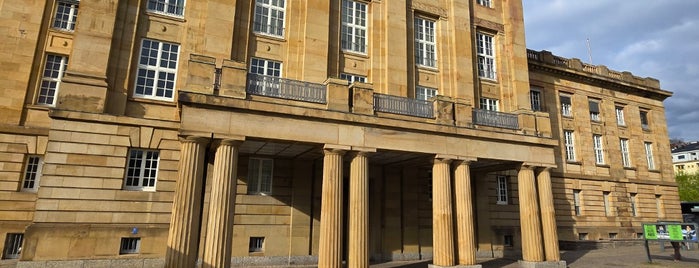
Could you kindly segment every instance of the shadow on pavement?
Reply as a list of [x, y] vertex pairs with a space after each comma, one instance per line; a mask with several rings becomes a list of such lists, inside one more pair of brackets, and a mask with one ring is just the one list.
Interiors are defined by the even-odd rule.
[[574, 263], [585, 255], [590, 251], [588, 250], [573, 250], [569, 251], [566, 251], [561, 253], [561, 260], [567, 261], [566, 262], [566, 264], [569, 265]]

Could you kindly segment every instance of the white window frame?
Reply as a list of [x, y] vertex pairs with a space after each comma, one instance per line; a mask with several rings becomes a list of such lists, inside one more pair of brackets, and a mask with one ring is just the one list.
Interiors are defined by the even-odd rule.
[[622, 163], [624, 167], [631, 167], [632, 164], [629, 152], [629, 140], [621, 137], [620, 142], [620, 148], [622, 159]]
[[500, 205], [504, 205], [508, 204], [508, 183], [507, 176], [503, 175], [498, 175], [496, 178], [497, 183], [496, 204]]
[[532, 87], [534, 88], [530, 88], [530, 99], [531, 109], [534, 111], [543, 111], [542, 106], [542, 91], [540, 88], [536, 88]]
[[638, 215], [637, 200], [637, 193], [630, 193], [630, 198], [631, 212], [633, 217], [637, 217]]
[[256, 91], [264, 95], [279, 95], [281, 79], [283, 68], [283, 64], [282, 62], [259, 58], [252, 57], [250, 61], [250, 66], [249, 73], [262, 76], [255, 80], [255, 82], [249, 85], [256, 87]]
[[367, 35], [368, 31], [367, 22], [368, 4], [359, 1], [347, 0], [342, 0], [341, 31], [341, 46], [344, 51], [349, 51], [364, 54], [367, 52]]
[[350, 84], [355, 82], [366, 83], [367, 79], [365, 76], [358, 75], [346, 73], [341, 73], [340, 76], [341, 79], [346, 80], [350, 83]]
[[26, 192], [35, 192], [38, 190], [43, 164], [43, 158], [39, 155], [28, 155], [26, 161], [24, 170], [24, 174], [21, 187], [21, 191]]
[[[272, 194], [274, 173], [274, 160], [269, 158], [263, 158], [251, 157], [249, 160], [248, 170], [247, 187], [247, 193], [250, 195], [268, 195]], [[270, 170], [265, 170], [266, 166]], [[257, 161], [257, 164], [253, 163]], [[268, 174], [264, 173], [268, 172]]]
[[415, 91], [415, 98], [420, 100], [424, 100], [426, 101], [435, 96], [439, 93], [437, 89], [419, 86], [416, 86]]
[[179, 56], [180, 52], [180, 45], [166, 42], [149, 39], [143, 39], [141, 43], [138, 61], [138, 65], [134, 87], [134, 97], [141, 98], [168, 101], [174, 101], [176, 87]]
[[[591, 99], [589, 100], [588, 100], [590, 112], [590, 119], [593, 121], [597, 122], [601, 121], [600, 111], [600, 102], [599, 100], [595, 100]], [[593, 103], [595, 103], [597, 107], [597, 111], [593, 111], [592, 107]]]
[[577, 189], [574, 189], [573, 192], [574, 215], [577, 216], [581, 216], [582, 214], [582, 207], [581, 190]]
[[[561, 115], [567, 117], [571, 117], [573, 116], [572, 111], [572, 95], [562, 94], [560, 96], [559, 94], [559, 99], [561, 106]], [[563, 98], [568, 98], [568, 99], [570, 103], [565, 103], [563, 102]]]
[[598, 165], [605, 165], [603, 139], [602, 135], [597, 134], [593, 134], [593, 148], [595, 155], [595, 163]]
[[484, 110], [493, 111], [499, 111], [499, 101], [498, 99], [486, 98], [480, 98], [479, 105], [480, 109]]
[[436, 32], [436, 21], [417, 16], [414, 18], [415, 52], [415, 60], [417, 65], [432, 68], [436, 68], [437, 55]]
[[611, 209], [610, 192], [606, 191], [603, 191], [603, 201], [605, 216], [608, 216], [606, 217], [612, 216]]
[[570, 130], [564, 130], [564, 143], [566, 159], [567, 162], [572, 162], [576, 161], [575, 144], [574, 131]]
[[39, 93], [36, 99], [36, 104], [39, 105], [55, 106], [58, 94], [63, 77], [64, 77], [68, 62], [68, 58], [64, 56], [52, 54], [47, 54], [44, 64], [44, 73], [43, 71], [39, 89]]
[[490, 0], [477, 0], [477, 2], [479, 5], [487, 7], [492, 8], [492, 1]]
[[132, 148], [128, 151], [123, 188], [124, 190], [141, 191], [155, 191], [158, 179], [158, 174], [160, 163], [160, 153], [158, 150], [154, 150], [137, 148]]
[[479, 32], [477, 32], [477, 47], [478, 67], [478, 71], [479, 77], [486, 79], [493, 80], [497, 80], [496, 56], [495, 49], [495, 40], [494, 36]]
[[122, 237], [121, 239], [119, 255], [131, 254], [138, 254], [140, 251], [141, 242], [141, 238], [139, 237]]
[[254, 32], [283, 38], [285, 30], [285, 16], [286, 0], [255, 0], [255, 10], [253, 16], [253, 30]]
[[2, 259], [16, 259], [20, 258], [21, 253], [23, 244], [23, 233], [7, 233], [5, 237], [3, 254], [2, 255]]
[[146, 3], [148, 11], [161, 14], [178, 17], [183, 17], [184, 15], [185, 4], [185, 0], [148, 0], [148, 2]]
[[650, 142], [644, 142], [644, 144], [646, 156], [648, 168], [650, 170], [655, 170], [655, 167], [653, 154], [652, 143]]
[[71, 32], [75, 30], [75, 26], [77, 21], [77, 17], [79, 6], [79, 0], [57, 0], [56, 7], [53, 16], [52, 24], [52, 28], [64, 31], [68, 31]]
[[617, 125], [621, 126], [625, 126], [624, 107], [622, 106], [617, 106], [619, 105], [615, 106], [615, 110], [617, 122]]

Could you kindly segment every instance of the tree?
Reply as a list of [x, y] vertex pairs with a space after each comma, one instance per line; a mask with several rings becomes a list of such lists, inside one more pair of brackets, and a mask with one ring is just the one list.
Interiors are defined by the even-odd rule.
[[676, 176], [676, 181], [678, 185], [679, 196], [681, 201], [699, 202], [699, 174], [695, 173], [696, 174], [690, 174], [682, 173], [677, 175]]

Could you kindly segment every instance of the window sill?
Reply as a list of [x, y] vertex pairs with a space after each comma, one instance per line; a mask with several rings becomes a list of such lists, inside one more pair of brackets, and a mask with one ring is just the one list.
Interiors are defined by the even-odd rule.
[[656, 173], [661, 173], [661, 170], [655, 169], [650, 169], [647, 171], [651, 172]]
[[485, 77], [480, 77], [479, 75], [479, 80], [482, 82], [486, 82], [494, 84], [498, 84], [498, 80], [493, 78], [493, 79]]
[[496, 202], [496, 205], [510, 205], [506, 202]]
[[129, 101], [145, 103], [156, 104], [170, 106], [177, 106], [176, 101], [175, 103], [174, 97], [172, 100], [158, 99], [153, 99], [145, 97], [134, 96], [130, 96], [132, 97], [129, 97]]
[[343, 55], [350, 56], [358, 58], [368, 59], [369, 58], [368, 53], [364, 52], [361, 52], [347, 49], [343, 49], [342, 52]]
[[566, 115], [561, 113], [562, 118], [567, 119], [572, 119], [570, 120], [574, 119], [573, 115]]
[[603, 125], [603, 122], [600, 120], [591, 120], [591, 123], [597, 125]]
[[596, 164], [597, 167], [606, 168], [610, 168], [610, 165], [606, 164]]
[[184, 18], [184, 14], [180, 15], [169, 13], [151, 10], [147, 10], [146, 13], [148, 15], [157, 18], [165, 19], [173, 21], [182, 22], [187, 22]]
[[569, 160], [565, 162], [568, 164], [575, 165], [582, 165], [582, 162], [574, 160]]
[[257, 32], [253, 31], [253, 35], [256, 37], [270, 40], [280, 42], [286, 42], [286, 40], [284, 36], [283, 35], [281, 36], [270, 34], [262, 32]]
[[624, 170], [634, 170], [635, 172], [636, 168], [634, 167], [623, 167]]
[[433, 66], [418, 64], [416, 64], [416, 67], [419, 69], [435, 72], [437, 72], [439, 71], [437, 67], [435, 65], [433, 68]]

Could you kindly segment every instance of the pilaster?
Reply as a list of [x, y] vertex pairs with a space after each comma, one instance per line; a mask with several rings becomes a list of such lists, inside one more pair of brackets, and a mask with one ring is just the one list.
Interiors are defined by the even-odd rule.
[[321, 216], [319, 246], [318, 267], [334, 268], [338, 268], [342, 267], [342, 206], [343, 201], [342, 188], [343, 184], [342, 179], [342, 161], [345, 150], [326, 146], [324, 150], [323, 175], [321, 206]]

